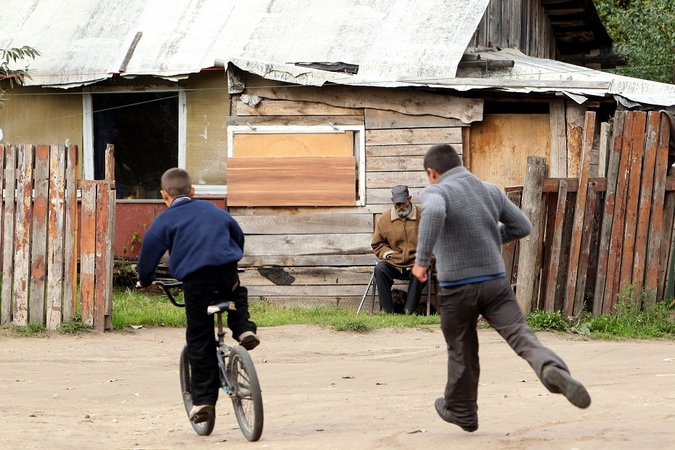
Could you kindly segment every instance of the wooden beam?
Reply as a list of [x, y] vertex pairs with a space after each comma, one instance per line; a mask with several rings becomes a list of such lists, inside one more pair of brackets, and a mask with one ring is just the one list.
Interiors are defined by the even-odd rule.
[[550, 145], [550, 177], [555, 178], [567, 178], [567, 147], [565, 117], [565, 100], [557, 99], [549, 102], [550, 116], [550, 134], [551, 138]]
[[2, 302], [0, 302], [0, 323], [4, 325], [10, 322], [12, 317], [14, 266], [14, 236], [15, 222], [14, 220], [16, 211], [15, 194], [17, 175], [16, 165], [17, 161], [17, 150], [15, 145], [5, 146], [4, 155], [4, 159], [5, 191], [3, 209], [3, 234], [2, 249], [3, 253], [2, 292]]
[[47, 234], [49, 214], [50, 176], [50, 147], [46, 145], [38, 145], [35, 150], [34, 160], [33, 201], [31, 209], [32, 216], [30, 282], [28, 297], [29, 297], [29, 322], [45, 325], [45, 294], [47, 283], [47, 247], [48, 243]]
[[650, 224], [646, 271], [645, 290], [649, 292], [654, 292], [658, 301], [664, 299], [664, 286], [659, 282], [667, 265], [662, 263], [661, 246], [664, 236], [668, 236], [668, 229], [663, 227], [665, 211], [665, 184], [668, 167], [668, 150], [670, 129], [667, 116], [659, 111], [660, 118], [658, 143], [656, 149], [656, 156], [652, 213]]
[[55, 330], [62, 322], [63, 305], [70, 299], [65, 298], [64, 284], [70, 281], [64, 274], [64, 224], [66, 173], [66, 148], [62, 145], [54, 145], [50, 147], [49, 210], [47, 253], [48, 268], [47, 279], [48, 292], [45, 323], [48, 329]]
[[[622, 257], [619, 288], [620, 290], [629, 286], [634, 283], [633, 270], [633, 261], [635, 254], [636, 235], [638, 216], [638, 207], [640, 195], [640, 189], [641, 179], [643, 175], [642, 168], [644, 149], [646, 121], [647, 116], [645, 112], [637, 111], [632, 113], [636, 116], [634, 130], [630, 138], [630, 161], [628, 185], [625, 220]], [[641, 290], [641, 285], [636, 287], [638, 297]]]
[[256, 76], [248, 76], [245, 92], [265, 98], [298, 101], [319, 102], [334, 106], [349, 108], [368, 108], [394, 111], [409, 115], [433, 115], [441, 117], [458, 119], [467, 124], [483, 120], [483, 100], [430, 93], [414, 89], [394, 89], [336, 86], [312, 87], [300, 87], [296, 85], [270, 81]]
[[636, 119], [635, 113], [627, 112], [623, 128], [620, 132], [622, 136], [620, 147], [620, 157], [615, 196], [613, 221], [608, 256], [609, 254], [603, 309], [603, 313], [612, 313], [617, 300], [617, 295], [619, 291], [621, 266], [623, 249], [626, 208], [626, 203], [628, 192], [628, 179], [630, 163], [630, 151]]
[[579, 272], [579, 263], [581, 255], [588, 186], [592, 145], [595, 127], [595, 120], [596, 116], [595, 112], [586, 112], [582, 136], [582, 151], [581, 166], [574, 218], [572, 238], [570, 250], [568, 276], [563, 311], [566, 317], [570, 317], [577, 312], [577, 287], [580, 283], [577, 279], [580, 275], [584, 279], [581, 283], [582, 288], [585, 286], [585, 278], [586, 274]]
[[14, 302], [13, 315], [13, 324], [23, 326], [27, 324], [29, 317], [28, 302], [30, 263], [30, 225], [31, 219], [33, 163], [34, 145], [19, 145], [18, 158], [17, 187], [14, 241], [14, 268], [13, 297]]
[[562, 286], [558, 285], [559, 268], [560, 262], [564, 221], [566, 213], [567, 189], [567, 181], [563, 179], [559, 181], [559, 186], [554, 223], [554, 229], [552, 241], [549, 246], [551, 253], [549, 258], [549, 262], [547, 278], [547, 287], [543, 302], [545, 311], [553, 311], [555, 306], [556, 293]]
[[625, 121], [625, 112], [617, 112], [613, 126], [606, 182], [607, 184], [602, 222], [599, 240], [598, 258], [595, 291], [593, 301], [593, 315], [597, 317], [603, 313], [603, 307], [605, 300], [607, 273], [608, 267], [609, 249], [613, 222], [616, 190], [622, 141], [622, 133]]
[[521, 310], [525, 316], [530, 312], [538, 290], [539, 273], [541, 261], [541, 252], [542, 240], [540, 239], [543, 228], [542, 218], [543, 200], [542, 186], [547, 170], [545, 157], [529, 156], [522, 198], [522, 209], [532, 223], [532, 231], [530, 235], [520, 240], [518, 277], [516, 295]]
[[[644, 284], [647, 259], [647, 248], [654, 193], [654, 173], [656, 165], [656, 157], [658, 152], [660, 123], [660, 112], [650, 112], [647, 117], [646, 138], [644, 143], [642, 175], [640, 182], [640, 189], [635, 237], [635, 247], [633, 260], [632, 277], [636, 287], [641, 293]], [[654, 289], [650, 301], [655, 300], [656, 289]]]

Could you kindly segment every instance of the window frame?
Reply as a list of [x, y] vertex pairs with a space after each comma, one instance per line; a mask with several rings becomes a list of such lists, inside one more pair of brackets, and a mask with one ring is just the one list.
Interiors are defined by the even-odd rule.
[[93, 95], [98, 93], [105, 94], [116, 94], [146, 92], [174, 92], [178, 93], [178, 134], [177, 138], [178, 146], [178, 167], [185, 168], [186, 161], [187, 133], [187, 97], [185, 88], [181, 86], [144, 86], [141, 90], [130, 87], [108, 87], [94, 86], [83, 88], [82, 96], [83, 120], [83, 147], [82, 154], [83, 164], [82, 171], [83, 179], [88, 180], [94, 180], [94, 131], [93, 108]]

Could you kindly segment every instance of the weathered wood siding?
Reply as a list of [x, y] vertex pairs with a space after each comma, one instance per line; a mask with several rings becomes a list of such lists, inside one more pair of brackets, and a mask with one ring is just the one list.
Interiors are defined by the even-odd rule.
[[504, 48], [515, 47], [527, 55], [541, 58], [556, 59], [556, 46], [555, 37], [549, 20], [540, 1], [536, 0], [491, 0], [470, 44], [477, 47], [499, 47]]
[[[241, 281], [249, 290], [250, 299], [286, 304], [321, 304], [358, 306], [376, 263], [370, 245], [376, 216], [391, 207], [391, 187], [397, 184], [408, 184], [414, 202], [419, 202], [419, 196], [427, 181], [422, 162], [427, 149], [433, 144], [450, 143], [463, 153], [463, 129], [474, 121], [482, 119], [482, 101], [409, 90], [402, 91], [362, 88], [318, 88], [283, 85], [250, 76], [242, 93], [233, 97], [229, 124], [258, 126], [317, 125], [363, 125], [365, 130], [365, 187], [366, 197], [365, 206], [311, 207], [228, 207], [231, 213], [240, 224], [246, 235], [246, 251], [241, 265], [247, 267]], [[253, 107], [241, 100], [243, 95], [257, 95], [261, 100]]]

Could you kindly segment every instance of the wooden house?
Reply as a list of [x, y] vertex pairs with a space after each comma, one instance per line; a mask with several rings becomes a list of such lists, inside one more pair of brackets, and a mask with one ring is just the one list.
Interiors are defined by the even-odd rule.
[[[135, 257], [145, 229], [164, 207], [158, 198], [159, 176], [167, 167], [178, 166], [191, 171], [198, 195], [225, 205], [247, 233], [243, 280], [252, 298], [282, 303], [355, 305], [362, 296], [375, 263], [370, 244], [375, 217], [389, 207], [391, 186], [406, 183], [416, 202], [427, 181], [421, 163], [428, 146], [441, 142], [455, 145], [471, 172], [504, 188], [524, 183], [528, 155], [546, 157], [551, 177], [576, 177], [581, 171], [582, 130], [586, 111], [596, 111], [598, 124], [610, 122], [618, 108], [658, 109], [675, 105], [675, 86], [615, 76], [603, 71], [622, 63], [591, 2], [580, 0], [557, 2], [545, 0], [425, 0], [344, 0], [297, 2], [290, 0], [234, 0], [176, 1], [171, 9], [151, 0], [109, 3], [98, 0], [78, 0], [52, 9], [45, 0], [31, 0], [9, 4], [0, 21], [0, 48], [28, 45], [41, 50], [42, 56], [30, 64], [33, 76], [25, 87], [8, 91], [0, 116], [4, 143], [76, 143], [80, 149], [80, 177], [101, 178], [105, 145], [115, 144], [117, 197], [115, 254]], [[591, 161], [596, 171], [604, 169], [604, 161]]]

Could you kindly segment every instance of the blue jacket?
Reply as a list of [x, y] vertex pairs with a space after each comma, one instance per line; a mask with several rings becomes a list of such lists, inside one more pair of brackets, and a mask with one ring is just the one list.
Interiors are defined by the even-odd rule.
[[137, 268], [139, 281], [143, 287], [150, 285], [155, 278], [156, 267], [165, 252], [169, 251], [169, 270], [174, 278], [181, 280], [200, 269], [209, 266], [221, 266], [238, 261], [243, 257], [244, 243], [244, 235], [239, 225], [227, 211], [219, 208], [209, 201], [184, 198], [176, 201], [168, 209], [158, 215], [144, 236]]

